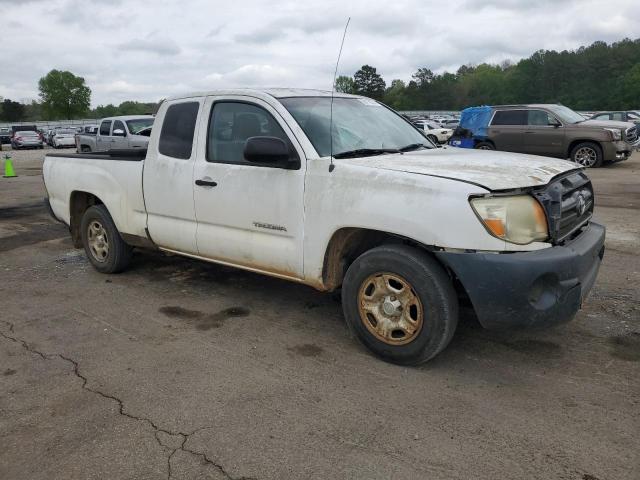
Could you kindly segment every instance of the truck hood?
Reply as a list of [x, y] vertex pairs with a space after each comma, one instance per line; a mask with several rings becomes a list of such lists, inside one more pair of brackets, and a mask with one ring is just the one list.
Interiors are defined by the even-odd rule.
[[356, 166], [446, 178], [478, 185], [492, 191], [503, 190], [546, 185], [554, 177], [565, 172], [581, 168], [572, 162], [539, 156], [493, 151], [465, 149], [450, 147], [446, 147], [400, 154], [390, 154], [366, 157], [336, 160], [337, 168], [342, 163]]
[[634, 127], [634, 124], [630, 122], [617, 121], [611, 120], [586, 120], [577, 124], [571, 125], [568, 127], [575, 126], [584, 128], [584, 126], [591, 127], [595, 129], [614, 128], [625, 130], [630, 127]]

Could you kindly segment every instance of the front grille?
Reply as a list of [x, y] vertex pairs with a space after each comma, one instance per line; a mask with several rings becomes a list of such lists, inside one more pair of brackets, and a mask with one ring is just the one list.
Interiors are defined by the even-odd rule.
[[635, 126], [628, 128], [625, 132], [625, 139], [628, 143], [633, 144], [637, 142], [638, 140], [638, 131], [637, 126]]
[[584, 172], [580, 171], [571, 173], [555, 180], [543, 189], [533, 193], [546, 210], [550, 237], [553, 244], [558, 244], [572, 238], [592, 218], [594, 206], [594, 195], [591, 182]]

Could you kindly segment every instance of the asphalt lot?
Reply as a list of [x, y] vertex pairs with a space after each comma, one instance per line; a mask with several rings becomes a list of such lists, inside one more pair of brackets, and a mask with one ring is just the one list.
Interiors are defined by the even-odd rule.
[[607, 249], [600, 276], [589, 300], [573, 322], [551, 330], [491, 333], [481, 329], [466, 311], [451, 345], [435, 360], [419, 368], [394, 367], [371, 356], [347, 333], [336, 296], [255, 274], [152, 252], [139, 252], [128, 272], [106, 277], [91, 268], [82, 251], [72, 247], [65, 227], [50, 220], [43, 206], [42, 151], [23, 151], [12, 154], [19, 177], [0, 181], [0, 479], [290, 479], [566, 479], [599, 480], [640, 479], [640, 157], [590, 172], [596, 188], [596, 219], [608, 227]]

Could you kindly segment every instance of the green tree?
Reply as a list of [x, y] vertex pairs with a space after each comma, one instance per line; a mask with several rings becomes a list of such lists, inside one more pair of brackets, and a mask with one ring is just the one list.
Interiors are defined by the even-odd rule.
[[84, 115], [88, 112], [90, 106], [91, 92], [90, 88], [86, 86], [84, 78], [79, 77], [68, 71], [51, 70], [48, 74], [39, 80], [39, 89], [45, 115], [52, 119], [60, 118], [71, 119]]
[[411, 109], [411, 103], [407, 97], [407, 91], [405, 82], [399, 79], [393, 79], [391, 85], [386, 91], [384, 97], [384, 103], [397, 110], [407, 110]]
[[385, 93], [386, 84], [381, 76], [377, 73], [376, 68], [364, 64], [354, 75], [354, 84], [356, 93], [378, 100], [382, 99]]
[[342, 93], [347, 93], [352, 94], [356, 92], [354, 79], [351, 77], [342, 75], [337, 77], [334, 85], [335, 91]]
[[22, 121], [25, 116], [25, 106], [21, 103], [7, 99], [3, 99], [1, 108], [2, 114], [1, 119], [8, 122], [17, 121]]
[[640, 63], [638, 63], [625, 74], [621, 83], [622, 91], [619, 93], [622, 101], [622, 108], [629, 109], [637, 108], [640, 103]]

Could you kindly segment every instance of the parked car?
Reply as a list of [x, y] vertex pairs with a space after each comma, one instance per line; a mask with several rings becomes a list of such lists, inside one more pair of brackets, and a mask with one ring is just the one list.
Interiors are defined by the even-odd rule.
[[30, 148], [43, 148], [43, 143], [42, 139], [38, 133], [34, 130], [30, 130], [24, 131], [19, 130], [14, 133], [12, 138], [11, 143], [13, 149]]
[[458, 127], [459, 123], [459, 119], [451, 118], [453, 119], [445, 119], [440, 122], [440, 125], [445, 128], [449, 128], [449, 129], [453, 130]]
[[0, 145], [5, 144], [9, 144], [11, 143], [11, 139], [12, 133], [11, 128], [7, 127], [0, 127]]
[[453, 133], [453, 129], [443, 128], [437, 124], [431, 121], [418, 121], [413, 123], [419, 128], [425, 131], [425, 135], [435, 144], [446, 143]]
[[608, 112], [601, 112], [597, 113], [590, 117], [591, 120], [610, 120], [634, 123], [636, 126], [640, 126], [640, 113], [633, 111], [610, 111]]
[[152, 248], [275, 276], [327, 291], [341, 289], [343, 311], [350, 329], [373, 353], [398, 364], [417, 364], [428, 360], [444, 349], [453, 336], [458, 320], [458, 296], [469, 298], [481, 324], [488, 328], [549, 325], [572, 319], [594, 283], [604, 251], [605, 228], [592, 221], [594, 194], [590, 180], [578, 164], [558, 160], [507, 153], [435, 147], [402, 117], [373, 99], [345, 94], [293, 89], [243, 90], [216, 91], [173, 98], [162, 102], [147, 150], [112, 151], [101, 154], [48, 154], [43, 169], [48, 205], [54, 217], [68, 225], [75, 247], [83, 247], [92, 265], [101, 273], [116, 273], [128, 267], [134, 247]]
[[155, 117], [148, 115], [142, 116], [122, 116], [106, 118], [101, 121], [96, 134], [83, 133], [76, 135], [76, 147], [78, 153], [83, 152], [108, 151], [113, 149], [146, 148], [148, 144], [150, 131], [146, 130], [152, 126]]
[[78, 133], [86, 134], [91, 135], [96, 135], [98, 130], [98, 125], [84, 125]]
[[57, 149], [67, 147], [74, 147], [76, 144], [75, 135], [76, 137], [76, 129], [69, 128], [65, 129], [59, 129], [55, 131], [52, 140], [52, 146]]
[[478, 149], [507, 151], [570, 159], [584, 167], [600, 167], [604, 161], [617, 161], [626, 160], [639, 140], [638, 129], [633, 123], [607, 121], [585, 120], [581, 115], [562, 105], [548, 104], [536, 104], [532, 105], [513, 105], [486, 107], [474, 107], [464, 110], [459, 127], [452, 137], [451, 144], [455, 146], [464, 146]]

